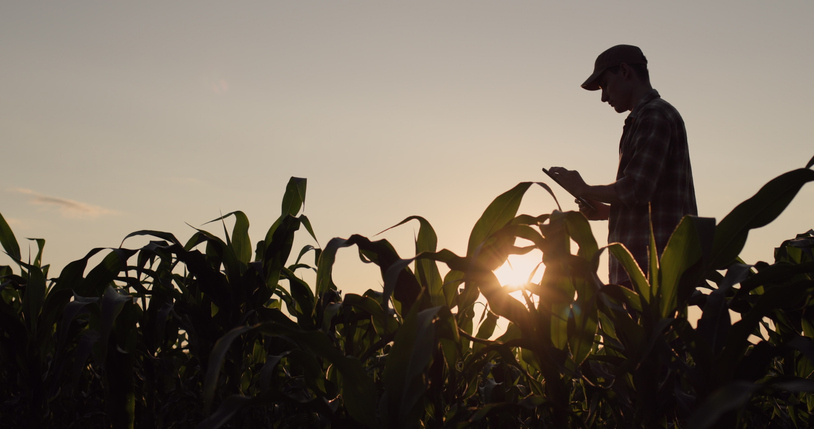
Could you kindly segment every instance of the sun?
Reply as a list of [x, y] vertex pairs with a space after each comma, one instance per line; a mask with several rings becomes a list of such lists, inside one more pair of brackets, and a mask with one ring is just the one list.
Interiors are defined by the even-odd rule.
[[507, 261], [497, 269], [493, 271], [501, 285], [515, 289], [526, 285], [529, 281], [533, 283], [539, 283], [542, 278], [545, 267], [541, 264], [542, 254], [539, 250], [534, 250], [524, 255], [510, 255]]

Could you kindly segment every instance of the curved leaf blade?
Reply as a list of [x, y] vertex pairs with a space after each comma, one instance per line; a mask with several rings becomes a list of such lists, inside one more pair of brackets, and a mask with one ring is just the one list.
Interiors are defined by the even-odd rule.
[[10, 227], [1, 213], [0, 215], [0, 242], [8, 255], [9, 254], [15, 261], [21, 261], [21, 255], [19, 245]]
[[766, 184], [752, 197], [743, 202], [736, 207], [717, 225], [713, 245], [713, 258], [711, 264], [713, 269], [723, 269], [736, 259], [745, 243], [750, 230], [764, 226], [777, 218], [786, 208], [796, 195], [803, 185], [814, 180], [814, 171], [809, 169], [798, 169], [780, 175]]

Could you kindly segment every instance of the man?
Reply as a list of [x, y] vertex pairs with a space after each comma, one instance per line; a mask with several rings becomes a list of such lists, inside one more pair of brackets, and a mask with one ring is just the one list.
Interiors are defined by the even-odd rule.
[[[580, 209], [590, 220], [609, 220], [608, 243], [619, 242], [626, 246], [646, 274], [648, 265], [649, 226], [652, 219], [654, 238], [660, 255], [673, 231], [685, 214], [697, 215], [697, 208], [685, 127], [681, 116], [674, 107], [662, 99], [650, 83], [646, 57], [638, 47], [627, 45], [617, 45], [600, 54], [596, 60], [593, 72], [581, 86], [588, 91], [601, 90], [601, 101], [606, 102], [619, 113], [630, 111], [624, 126], [619, 148], [620, 155], [616, 180], [608, 185], [587, 185], [577, 171], [571, 171], [561, 167], [552, 167], [550, 171], [564, 187], [576, 196], [584, 198], [594, 205], [594, 211], [580, 203]], [[619, 262], [612, 256], [610, 262], [610, 283], [631, 286], [630, 280]]]

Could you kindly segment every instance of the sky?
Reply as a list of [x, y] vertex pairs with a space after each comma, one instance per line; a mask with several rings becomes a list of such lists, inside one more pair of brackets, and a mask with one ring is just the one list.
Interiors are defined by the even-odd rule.
[[[540, 168], [557, 165], [580, 171], [588, 183], [607, 184], [614, 179], [624, 115], [579, 86], [591, 72], [597, 54], [620, 43], [639, 45], [648, 58], [652, 85], [681, 112], [687, 127], [700, 215], [720, 219], [776, 175], [803, 166], [814, 154], [812, 139], [814, 1], [612, 1], [435, 1], [395, 2], [361, 1], [104, 2], [77, 0], [69, 2], [3, 2], [0, 6], [0, 134], [3, 165], [0, 169], [0, 210], [25, 249], [37, 250], [26, 238], [46, 238], [44, 261], [52, 265], [51, 275], [96, 247], [118, 247], [129, 232], [146, 229], [172, 232], [183, 241], [206, 222], [238, 209], [249, 215], [252, 241], [260, 240], [278, 215], [285, 186], [291, 176], [308, 178], [306, 208], [319, 243], [302, 231], [296, 246], [325, 245], [332, 238], [360, 234], [370, 237], [412, 215], [424, 216], [436, 228], [440, 247], [464, 255], [470, 230], [491, 200], [521, 181], [547, 181]], [[771, 261], [774, 246], [814, 227], [814, 185], [808, 185], [774, 223], [751, 233], [742, 257], [748, 262]], [[339, 253], [334, 282], [345, 292], [357, 293], [381, 287], [376, 268], [361, 263], [352, 248]], [[374, 237], [389, 239], [403, 257], [412, 257], [416, 221]], [[527, 193], [520, 212], [537, 215], [557, 209], [553, 199], [540, 187]], [[565, 192], [552, 184], [564, 210], [577, 209]], [[606, 244], [607, 223], [592, 224], [600, 246]], [[131, 239], [123, 247], [138, 248], [145, 242]]]

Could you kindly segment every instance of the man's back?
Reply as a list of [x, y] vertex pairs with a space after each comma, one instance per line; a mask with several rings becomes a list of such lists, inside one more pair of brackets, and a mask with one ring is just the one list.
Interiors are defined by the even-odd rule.
[[[627, 246], [645, 273], [647, 269], [650, 223], [652, 217], [653, 232], [659, 253], [663, 250], [671, 234], [684, 215], [697, 213], [697, 209], [686, 133], [683, 120], [675, 108], [661, 98], [656, 90], [651, 90], [632, 111], [626, 120], [619, 150], [620, 156], [616, 180], [616, 191], [621, 202], [610, 206], [608, 242], [620, 242]], [[628, 278], [619, 263], [612, 258], [610, 269], [610, 283], [620, 283]]]

